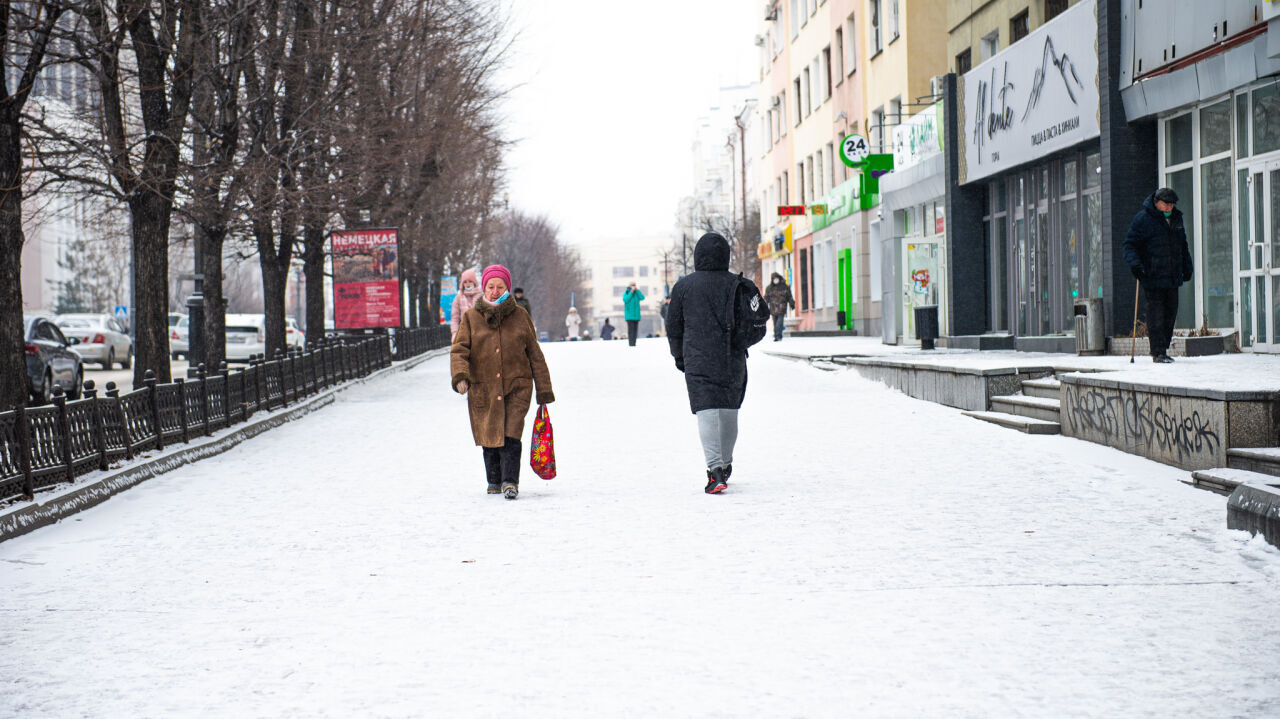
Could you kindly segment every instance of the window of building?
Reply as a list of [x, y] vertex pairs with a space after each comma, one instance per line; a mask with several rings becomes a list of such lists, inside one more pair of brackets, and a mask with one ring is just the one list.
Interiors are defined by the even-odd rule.
[[1015, 43], [1025, 37], [1029, 32], [1029, 14], [1028, 9], [1024, 9], [1010, 20], [1010, 44]]
[[779, 137], [785, 137], [787, 133], [787, 129], [785, 120], [785, 116], [787, 105], [787, 97], [784, 90], [780, 95], [779, 116]]
[[999, 50], [999, 33], [997, 28], [980, 39], [980, 61], [984, 61], [995, 55]]
[[830, 46], [825, 52], [826, 54], [828, 67], [833, 69], [834, 75], [834, 84], [837, 86], [841, 84], [843, 80], [844, 38], [843, 28], [837, 27], [835, 30], [835, 37], [834, 46], [835, 50], [833, 55]]
[[648, 277], [649, 273], [649, 267], [645, 266], [638, 267], [638, 273], [639, 277]]
[[803, 80], [801, 87], [803, 94], [804, 117], [806, 117], [812, 113], [813, 107], [812, 81], [810, 68], [806, 67], [802, 72], [801, 76]]
[[890, 42], [897, 39], [900, 35], [900, 21], [899, 4], [900, 0], [890, 0], [889, 22], [890, 24]]
[[612, 288], [613, 296], [616, 297], [621, 297], [624, 293], [626, 287], [622, 286], [616, 286]]
[[883, 106], [872, 111], [868, 131], [870, 135], [869, 140], [879, 153], [884, 152], [884, 143], [883, 139], [884, 131], [884, 118], [885, 120]]
[[634, 276], [634, 267], [628, 266], [616, 266], [612, 268], [613, 278], [629, 278]]
[[872, 57], [882, 51], [881, 23], [881, 0], [869, 0], [870, 26]]
[[803, 205], [807, 204], [805, 191], [806, 191], [805, 175], [804, 166], [804, 161], [796, 164], [798, 183], [797, 181], [798, 193], [798, 204]]
[[825, 157], [827, 163], [825, 176], [829, 178], [829, 187], [833, 188], [839, 183], [835, 174], [834, 143], [827, 143]]
[[903, 122], [902, 111], [902, 102], [900, 97], [896, 97], [890, 100], [888, 114], [886, 117], [887, 124], [891, 127], [901, 124]]
[[795, 97], [795, 114], [794, 125], [799, 126], [803, 118], [804, 110], [804, 103], [802, 91], [801, 77], [798, 76], [793, 82], [793, 89]]
[[962, 75], [970, 71], [972, 67], [972, 54], [970, 48], [966, 48], [955, 56], [955, 71], [958, 75]]
[[855, 17], [852, 13], [846, 20], [844, 26], [845, 31], [844, 36], [846, 40], [844, 59], [844, 67], [846, 74], [852, 74], [856, 69], [856, 42], [857, 36], [856, 32]]
[[789, 5], [790, 9], [788, 20], [790, 27], [790, 36], [793, 41], [798, 37], [800, 24], [797, 20], [800, 14], [799, 7], [799, 0], [791, 0]]
[[789, 176], [787, 171], [784, 171], [782, 175], [781, 193], [780, 197], [782, 201], [778, 204], [790, 204], [791, 194], [790, 196]]
[[1068, 0], [1045, 0], [1044, 9], [1044, 21], [1047, 22], [1066, 10], [1068, 5]]

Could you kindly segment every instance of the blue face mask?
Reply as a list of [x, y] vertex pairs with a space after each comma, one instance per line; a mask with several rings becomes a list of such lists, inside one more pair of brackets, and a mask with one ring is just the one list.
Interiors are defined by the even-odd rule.
[[501, 296], [494, 301], [493, 304], [496, 305], [500, 304], [506, 300], [510, 295], [509, 290], [508, 292], [504, 292]]

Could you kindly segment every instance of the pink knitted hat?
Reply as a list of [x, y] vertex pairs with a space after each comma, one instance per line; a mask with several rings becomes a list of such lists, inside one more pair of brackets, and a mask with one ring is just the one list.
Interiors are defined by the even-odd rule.
[[478, 281], [475, 270], [472, 268], [468, 268], [462, 272], [459, 281], [459, 286], [469, 281], [478, 283]]
[[495, 264], [487, 267], [483, 270], [481, 278], [481, 288], [485, 287], [489, 279], [493, 277], [497, 277], [502, 279], [506, 285], [509, 291], [512, 286], [512, 282], [509, 270], [504, 266]]

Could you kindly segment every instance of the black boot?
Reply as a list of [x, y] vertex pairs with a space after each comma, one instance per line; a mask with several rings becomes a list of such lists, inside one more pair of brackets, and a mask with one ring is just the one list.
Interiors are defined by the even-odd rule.
[[484, 458], [487, 483], [487, 494], [501, 494], [500, 456], [497, 449], [489, 448], [482, 448]]
[[723, 467], [708, 470], [708, 481], [704, 491], [708, 494], [715, 494], [723, 492], [727, 486], [726, 479], [727, 469]]

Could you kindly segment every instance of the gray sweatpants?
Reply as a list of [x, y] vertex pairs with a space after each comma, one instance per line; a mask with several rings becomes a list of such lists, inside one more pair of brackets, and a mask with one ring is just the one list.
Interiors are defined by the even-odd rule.
[[697, 418], [699, 433], [708, 470], [723, 467], [732, 463], [734, 446], [738, 435], [738, 409], [707, 409], [695, 413]]

